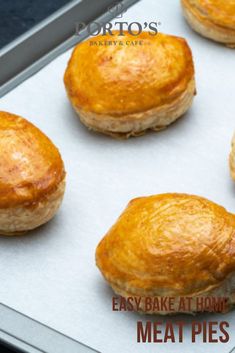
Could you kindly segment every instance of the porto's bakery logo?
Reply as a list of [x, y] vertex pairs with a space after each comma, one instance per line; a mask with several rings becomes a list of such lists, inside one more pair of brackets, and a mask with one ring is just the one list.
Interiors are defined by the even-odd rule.
[[112, 22], [100, 22], [98, 21], [90, 23], [80, 22], [76, 23], [76, 35], [80, 36], [85, 29], [86, 29], [89, 35], [92, 36], [102, 35], [103, 36], [109, 35], [114, 36], [118, 31], [118, 36], [124, 36], [124, 32], [128, 31], [130, 35], [135, 36], [140, 35], [143, 31], [147, 31], [150, 36], [156, 36], [158, 33], [158, 28], [161, 23], [156, 21], [142, 23], [137, 21], [129, 22], [123, 20], [123, 17], [126, 11], [123, 1], [119, 1], [114, 5], [108, 8], [108, 12], [112, 15], [112, 17], [116, 19]]
[[118, 18], [122, 18], [124, 14], [127, 10], [125, 9], [123, 1], [118, 1], [120, 2], [115, 2], [117, 3], [113, 5], [108, 8], [108, 11], [113, 17]]

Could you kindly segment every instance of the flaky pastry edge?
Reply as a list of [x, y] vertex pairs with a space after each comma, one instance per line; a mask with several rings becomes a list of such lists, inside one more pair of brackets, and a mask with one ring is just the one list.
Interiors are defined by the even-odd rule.
[[6, 208], [0, 208], [0, 235], [9, 236], [14, 236], [23, 234], [40, 226], [46, 223], [54, 217], [58, 210], [62, 202], [65, 190], [65, 177], [59, 184], [55, 190], [33, 204], [27, 205], [22, 205], [14, 207]]
[[181, 0], [182, 7], [183, 9], [183, 13], [185, 18], [194, 31], [195, 31], [204, 37], [208, 38], [214, 41], [225, 44], [228, 47], [234, 49], [235, 47], [235, 30], [217, 25], [208, 19], [206, 21], [200, 20], [200, 18], [195, 16], [189, 5], [186, 0]]
[[185, 91], [173, 101], [167, 104], [139, 113], [135, 113], [118, 117], [110, 115], [97, 114], [93, 112], [88, 112], [77, 106], [72, 103], [75, 110], [79, 116], [82, 123], [89, 129], [109, 135], [115, 138], [126, 139], [132, 136], [136, 136], [143, 135], [148, 130], [160, 131], [160, 130], [164, 129], [186, 113], [187, 110], [191, 107], [193, 99], [196, 93], [196, 88], [195, 79], [192, 77]]

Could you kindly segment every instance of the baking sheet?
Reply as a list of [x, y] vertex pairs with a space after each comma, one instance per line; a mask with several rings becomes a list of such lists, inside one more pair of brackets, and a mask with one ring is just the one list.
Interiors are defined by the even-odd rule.
[[[183, 344], [136, 344], [136, 321], [147, 319], [135, 313], [112, 312], [111, 307], [112, 292], [105, 283], [95, 265], [94, 256], [96, 245], [117, 218], [130, 199], [139, 196], [168, 192], [185, 192], [201, 195], [225, 206], [230, 212], [235, 212], [235, 187], [229, 176], [228, 161], [230, 143], [235, 125], [235, 51], [202, 38], [190, 30], [182, 16], [179, 0], [143, 0], [127, 11], [121, 21], [161, 21], [161, 31], [186, 37], [193, 51], [195, 63], [198, 94], [190, 111], [181, 119], [166, 130], [159, 133], [149, 133], [144, 136], [126, 141], [119, 141], [90, 132], [79, 122], [67, 99], [63, 84], [63, 74], [71, 52], [63, 55], [1, 99], [0, 108], [24, 116], [44, 131], [58, 146], [65, 162], [67, 173], [67, 189], [63, 204], [58, 214], [53, 221], [32, 233], [18, 238], [0, 238], [0, 270], [1, 276], [0, 301], [49, 326], [104, 353], [160, 352], [187, 353], [217, 352], [228, 353], [235, 344], [235, 323], [234, 312], [224, 315], [199, 315], [196, 320], [224, 320], [230, 323], [230, 340], [228, 344], [191, 344], [189, 327]], [[183, 317], [189, 324], [195, 318]], [[181, 317], [177, 318], [160, 319], [178, 321]], [[146, 317], [154, 321], [156, 317]]]

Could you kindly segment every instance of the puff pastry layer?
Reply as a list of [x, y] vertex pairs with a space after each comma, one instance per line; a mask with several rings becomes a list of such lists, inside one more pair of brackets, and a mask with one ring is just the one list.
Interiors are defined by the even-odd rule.
[[230, 171], [232, 179], [235, 180], [235, 133], [232, 140], [232, 145], [230, 154], [229, 159], [230, 167]]
[[[176, 301], [181, 297], [196, 297], [201, 296], [228, 297], [228, 309], [235, 301], [235, 216], [227, 211], [222, 207], [202, 197], [184, 194], [162, 194], [153, 196], [139, 198], [132, 200], [114, 225], [99, 244], [96, 250], [96, 263], [105, 278], [116, 293], [126, 298], [133, 296], [140, 298], [153, 297], [175, 297]], [[167, 314], [167, 312], [160, 312], [160, 314]], [[197, 310], [193, 306], [192, 311]]]
[[[113, 36], [100, 36], [94, 37], [78, 45], [74, 50], [67, 67], [64, 77], [65, 86], [70, 100], [74, 108], [79, 115], [82, 122], [89, 128], [116, 137], [126, 137], [140, 135], [148, 129], [161, 130], [173, 122], [185, 113], [191, 105], [195, 92], [194, 65], [191, 51], [187, 43], [183, 38], [162, 34], [151, 36], [147, 31], [135, 37], [126, 32], [124, 36], [118, 36], [118, 32]], [[113, 43], [109, 45], [98, 45], [105, 42]], [[138, 41], [137, 45], [130, 45], [134, 41]]]
[[16, 115], [1, 111], [0, 114], [0, 234], [11, 235], [22, 233], [35, 228], [47, 222], [54, 216], [60, 205], [63, 197], [65, 186], [65, 174], [64, 165], [58, 150], [50, 140], [39, 129], [23, 118]]
[[223, 43], [232, 48], [235, 48], [235, 0], [181, 0], [182, 5], [185, 16], [188, 22], [194, 30], [203, 36], [211, 39], [215, 41]]

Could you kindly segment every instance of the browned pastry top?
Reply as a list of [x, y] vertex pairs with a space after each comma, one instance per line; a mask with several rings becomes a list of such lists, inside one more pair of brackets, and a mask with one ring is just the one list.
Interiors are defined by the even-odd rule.
[[202, 20], [208, 20], [212, 22], [216, 25], [226, 28], [235, 29], [235, 0], [183, 0], [183, 4], [190, 7], [193, 12], [195, 16], [199, 17]]
[[[64, 80], [68, 94], [75, 108], [94, 113], [102, 115], [122, 116], [128, 114], [144, 112], [171, 102], [181, 96], [186, 90], [190, 81], [194, 78], [194, 69], [191, 51], [185, 39], [160, 33], [155, 36], [145, 32], [135, 37], [126, 32], [124, 36], [118, 36], [118, 32], [113, 36], [108, 35], [93, 37], [78, 45], [74, 50], [65, 73]], [[117, 45], [97, 45], [98, 42], [116, 41]], [[129, 45], [134, 41], [139, 41], [138, 45]]]
[[97, 264], [107, 281], [121, 292], [137, 295], [163, 295], [168, 296], [189, 295], [193, 296], [210, 290], [219, 287], [226, 278], [235, 271], [235, 216], [229, 213], [222, 207], [201, 197], [183, 194], [163, 194], [147, 197], [138, 198], [131, 201], [126, 209], [97, 247], [96, 256]]
[[26, 120], [18, 116], [2, 111], [0, 114], [0, 208], [9, 208], [24, 204], [32, 206], [42, 198], [46, 196], [57, 188], [60, 182], [64, 179], [65, 175], [64, 165], [58, 150], [50, 140], [36, 127]]

